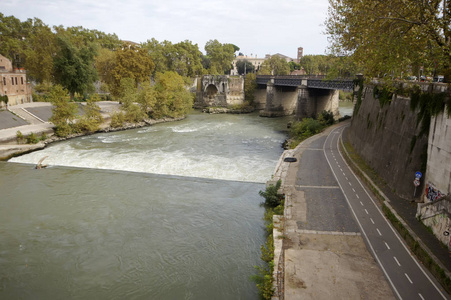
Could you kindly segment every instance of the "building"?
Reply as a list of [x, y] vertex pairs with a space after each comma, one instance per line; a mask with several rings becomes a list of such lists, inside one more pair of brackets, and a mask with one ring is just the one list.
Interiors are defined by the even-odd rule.
[[257, 58], [257, 55], [253, 56], [249, 56], [241, 55], [236, 57], [232, 63], [233, 68], [232, 69], [230, 73], [230, 75], [239, 75], [237, 70], [236, 63], [241, 60], [246, 60], [253, 64], [255, 68], [256, 72], [265, 60], [270, 58], [273, 56], [277, 56], [281, 58], [282, 58], [288, 62], [294, 62], [299, 63], [299, 62], [303, 55], [303, 48], [299, 46], [297, 54], [297, 59], [294, 59], [285, 55], [278, 53], [273, 55], [267, 54], [266, 53], [265, 58]]
[[[32, 102], [32, 92], [31, 85], [27, 83], [26, 76], [26, 71], [23, 69], [13, 68], [11, 61], [2, 55], [0, 55], [0, 96], [7, 95], [8, 97], [8, 106]], [[5, 103], [0, 101], [0, 107], [5, 107]]]

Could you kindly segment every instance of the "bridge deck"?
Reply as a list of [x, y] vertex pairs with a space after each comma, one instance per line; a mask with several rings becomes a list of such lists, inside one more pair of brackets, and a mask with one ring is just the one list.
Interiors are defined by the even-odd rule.
[[258, 75], [256, 79], [257, 84], [262, 85], [266, 85], [270, 81], [277, 86], [300, 86], [306, 83], [307, 87], [310, 88], [342, 90], [346, 90], [351, 91], [354, 89], [354, 80], [345, 78], [343, 79], [336, 79], [330, 80], [325, 78], [327, 77], [323, 75], [290, 75], [280, 76], [262, 75]]

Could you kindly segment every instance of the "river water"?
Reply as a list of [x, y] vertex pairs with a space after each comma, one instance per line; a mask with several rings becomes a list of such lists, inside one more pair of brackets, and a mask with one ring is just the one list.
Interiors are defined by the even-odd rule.
[[[264, 188], [264, 182], [270, 179], [282, 151], [281, 144], [285, 138], [286, 119], [269, 119], [251, 115], [212, 115], [193, 113], [186, 120], [121, 132], [96, 134], [50, 145], [46, 149], [25, 155], [0, 164], [0, 299], [258, 299], [257, 290], [249, 278], [255, 271], [254, 266], [259, 264], [260, 246], [264, 241], [263, 208], [259, 205], [263, 200], [257, 193]], [[34, 165], [45, 155], [49, 168], [34, 170]]]

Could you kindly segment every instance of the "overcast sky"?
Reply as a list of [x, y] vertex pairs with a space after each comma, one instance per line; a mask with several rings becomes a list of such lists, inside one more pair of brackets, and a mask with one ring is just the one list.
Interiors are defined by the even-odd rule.
[[231, 43], [237, 45], [244, 54], [262, 57], [266, 54], [280, 53], [295, 58], [299, 47], [304, 47], [304, 54], [325, 54], [328, 45], [323, 24], [327, 16], [328, 0], [126, 0], [1, 0], [0, 12], [7, 16], [12, 15], [23, 21], [29, 18], [40, 18], [46, 25], [81, 26], [90, 29], [95, 29], [108, 33], [116, 33], [120, 39], [140, 43], [152, 38], [159, 41], [168, 40], [174, 43], [189, 40], [198, 45], [202, 53], [207, 40], [216, 39], [222, 43]]

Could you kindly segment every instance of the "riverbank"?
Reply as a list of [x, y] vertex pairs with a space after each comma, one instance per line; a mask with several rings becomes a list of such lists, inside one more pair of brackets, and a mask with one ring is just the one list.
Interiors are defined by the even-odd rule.
[[[28, 153], [45, 148], [48, 145], [57, 142], [78, 137], [99, 133], [120, 131], [150, 126], [161, 123], [183, 120], [186, 117], [174, 118], [164, 118], [156, 120], [148, 119], [138, 123], [126, 123], [122, 126], [118, 127], [111, 127], [111, 113], [119, 111], [121, 106], [118, 102], [108, 101], [101, 101], [99, 105], [104, 122], [100, 126], [99, 130], [92, 132], [87, 132], [72, 134], [66, 137], [58, 137], [54, 135], [53, 124], [48, 121], [51, 115], [51, 111], [52, 107], [50, 103], [36, 102], [11, 107], [9, 111], [1, 111], [0, 120], [3, 129], [0, 130], [0, 161], [4, 161], [16, 156]], [[19, 142], [17, 136], [19, 132], [24, 137], [34, 134], [38, 139], [43, 136], [46, 138], [34, 144], [26, 144]], [[29, 125], [22, 125], [27, 122]], [[15, 125], [20, 124], [20, 126]]]

